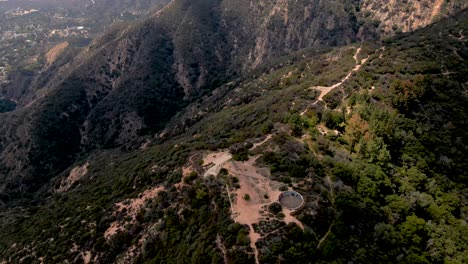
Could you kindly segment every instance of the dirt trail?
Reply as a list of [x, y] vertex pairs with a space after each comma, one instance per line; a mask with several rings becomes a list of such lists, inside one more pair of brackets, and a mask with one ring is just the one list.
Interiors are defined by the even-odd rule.
[[268, 134], [266, 138], [263, 141], [253, 144], [252, 148], [249, 150], [253, 150], [259, 147], [264, 144], [272, 138], [272, 134]]
[[317, 246], [317, 249], [321, 249], [320, 248], [325, 241], [329, 234], [330, 234], [335, 222], [335, 220], [333, 220], [333, 221], [329, 228], [327, 232], [320, 240]]
[[457, 33], [461, 36], [459, 37], [457, 37], [452, 34], [447, 35], [457, 40], [465, 42], [466, 40], [465, 41], [465, 36], [463, 34], [463, 29], [462, 29]]
[[228, 263], [227, 251], [221, 240], [221, 238], [218, 233], [216, 240], [216, 244], [219, 249], [220, 249], [223, 255], [224, 263]]
[[289, 223], [294, 223], [298, 225], [303, 231], [304, 229], [304, 225], [298, 219], [291, 215], [291, 213], [294, 211], [283, 208], [283, 213], [285, 216], [283, 220], [284, 222], [288, 224]]
[[[333, 205], [335, 203], [334, 184], [330, 176], [328, 174], [326, 177], [326, 181], [329, 186], [330, 195], [330, 199]], [[335, 220], [333, 220], [327, 232], [319, 241], [318, 246], [317, 244], [317, 249], [319, 249], [325, 241], [331, 232], [333, 227], [335, 223]]]
[[159, 17], [164, 11], [168, 9], [173, 5], [174, 5], [175, 0], [171, 0], [170, 2], [165, 5], [167, 6], [165, 6], [154, 14], [154, 15], [151, 16], [153, 17]]
[[259, 254], [258, 249], [256, 245], [256, 242], [262, 237], [257, 233], [256, 233], [252, 225], [253, 224], [248, 224], [249, 228], [249, 232], [250, 244], [251, 247], [254, 251], [255, 260], [256, 264], [260, 264], [259, 259]]
[[464, 40], [465, 36], [463, 34], [463, 30], [462, 28], [459, 32], [460, 38], [459, 36], [458, 40]]
[[228, 197], [230, 204], [230, 208], [232, 214], [234, 211], [233, 206], [233, 202], [231, 196], [231, 194], [229, 190], [229, 187], [226, 183], [226, 189], [228, 196]]
[[[368, 57], [363, 59], [359, 62], [358, 56], [362, 49], [360, 46], [356, 51], [355, 55], [353, 57], [356, 63], [355, 67], [339, 82], [331, 86], [319, 86], [311, 87], [311, 89], [314, 89], [320, 91], [320, 94], [318, 98], [313, 104], [314, 105], [318, 103], [319, 101], [323, 101], [323, 97], [327, 95], [329, 92], [338, 87], [339, 87], [346, 81], [350, 78], [352, 74], [358, 71], [362, 66], [362, 65], [366, 63], [368, 59]], [[305, 110], [302, 114], [301, 115], [305, 114]]]

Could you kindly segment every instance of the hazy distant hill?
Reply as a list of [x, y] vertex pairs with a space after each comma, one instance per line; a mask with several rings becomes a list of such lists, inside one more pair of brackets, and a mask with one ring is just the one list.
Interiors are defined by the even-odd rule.
[[16, 1], [0, 2], [0, 63], [0, 94], [6, 100], [16, 101], [20, 106], [24, 101], [28, 101], [31, 94], [44, 85], [44, 80], [48, 80], [51, 75], [57, 74], [56, 70], [69, 63], [74, 56], [95, 37], [102, 34], [112, 26], [129, 22], [162, 8], [169, 1], [163, 0], [143, 1], [66, 1], [45, 0], [41, 1]]

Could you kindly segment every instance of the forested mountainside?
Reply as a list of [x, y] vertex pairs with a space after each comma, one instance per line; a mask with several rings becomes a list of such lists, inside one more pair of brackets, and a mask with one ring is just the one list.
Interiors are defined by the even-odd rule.
[[145, 139], [141, 137], [161, 130], [169, 119], [189, 103], [217, 87], [249, 72], [274, 58], [305, 48], [317, 48], [346, 45], [360, 39], [379, 37], [376, 23], [369, 22], [360, 9], [362, 4], [357, 1], [297, 1], [253, 2], [245, 0], [207, 1], [175, 0], [148, 18], [133, 25], [114, 29], [96, 40], [70, 63], [46, 73], [37, 79], [37, 86], [20, 102], [18, 111], [0, 115], [0, 196], [3, 203], [27, 199], [51, 179], [67, 168], [82, 155], [87, 155], [94, 149], [134, 145]]
[[[172, 2], [161, 12], [129, 28], [113, 30], [100, 38], [78, 57], [70, 68], [50, 77], [50, 82], [37, 92], [38, 98], [33, 98], [19, 110], [1, 116], [2, 133], [0, 163], [3, 201], [14, 200], [29, 194], [70, 165], [81, 151], [101, 147], [113, 147], [130, 143], [162, 128], [164, 123], [190, 100], [243, 72], [264, 60], [269, 55], [268, 49], [262, 45], [271, 41], [285, 41], [287, 35], [278, 33], [279, 40], [266, 39], [257, 46], [256, 35], [267, 35], [288, 26], [283, 24], [268, 26], [273, 18], [282, 16], [275, 15], [276, 5], [259, 3], [256, 9], [246, 1], [180, 1]], [[315, 39], [315, 43], [326, 45], [331, 42], [342, 44], [351, 43], [352, 33], [350, 23], [336, 26], [336, 34], [328, 33]], [[318, 8], [307, 17], [321, 28], [325, 22], [314, 17], [323, 13]], [[288, 47], [281, 47], [283, 51], [273, 50], [277, 54], [285, 53]], [[302, 18], [297, 18], [297, 24], [304, 22]], [[299, 41], [296, 35], [294, 42]]]
[[[4, 210], [0, 214], [0, 260], [9, 263], [52, 263], [63, 262], [108, 263], [340, 263], [465, 263], [467, 259], [467, 162], [467, 48], [468, 11], [464, 10], [421, 29], [381, 40], [378, 23], [363, 23], [360, 1], [279, 1], [275, 2], [176, 0], [154, 15], [129, 27], [114, 29], [96, 40], [57, 75], [52, 76], [31, 101], [15, 111], [0, 115], [0, 196]], [[290, 211], [277, 203], [280, 191], [295, 190], [304, 198], [303, 207]]]

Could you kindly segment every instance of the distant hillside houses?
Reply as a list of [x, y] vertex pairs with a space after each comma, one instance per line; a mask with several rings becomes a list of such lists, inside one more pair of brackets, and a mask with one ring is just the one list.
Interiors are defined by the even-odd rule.
[[56, 36], [61, 37], [78, 36], [89, 37], [89, 33], [87, 29], [85, 27], [81, 26], [77, 26], [75, 27], [68, 27], [64, 29], [54, 29], [50, 30], [48, 35], [49, 37]]
[[26, 33], [18, 33], [14, 31], [3, 31], [5, 32], [0, 32], [0, 40], [8, 40], [12, 39], [21, 38], [21, 37], [25, 38], [31, 35], [32, 34]]
[[17, 8], [5, 12], [6, 15], [15, 16], [21, 16], [26, 15], [37, 12], [40, 10], [32, 9], [27, 9]]

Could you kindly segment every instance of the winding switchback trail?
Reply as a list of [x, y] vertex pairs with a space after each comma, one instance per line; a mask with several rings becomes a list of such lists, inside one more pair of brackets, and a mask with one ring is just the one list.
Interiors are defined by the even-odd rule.
[[[319, 101], [323, 101], [323, 97], [325, 96], [334, 89], [339, 87], [346, 81], [350, 78], [352, 74], [358, 71], [367, 61], [369, 57], [365, 58], [360, 61], [359, 62], [358, 56], [362, 49], [362, 47], [359, 47], [356, 51], [355, 55], [353, 57], [356, 63], [355, 67], [339, 82], [330, 86], [316, 86], [309, 88], [320, 91], [320, 94], [316, 101], [311, 105], [316, 105]], [[307, 110], [300, 114], [304, 115]]]

